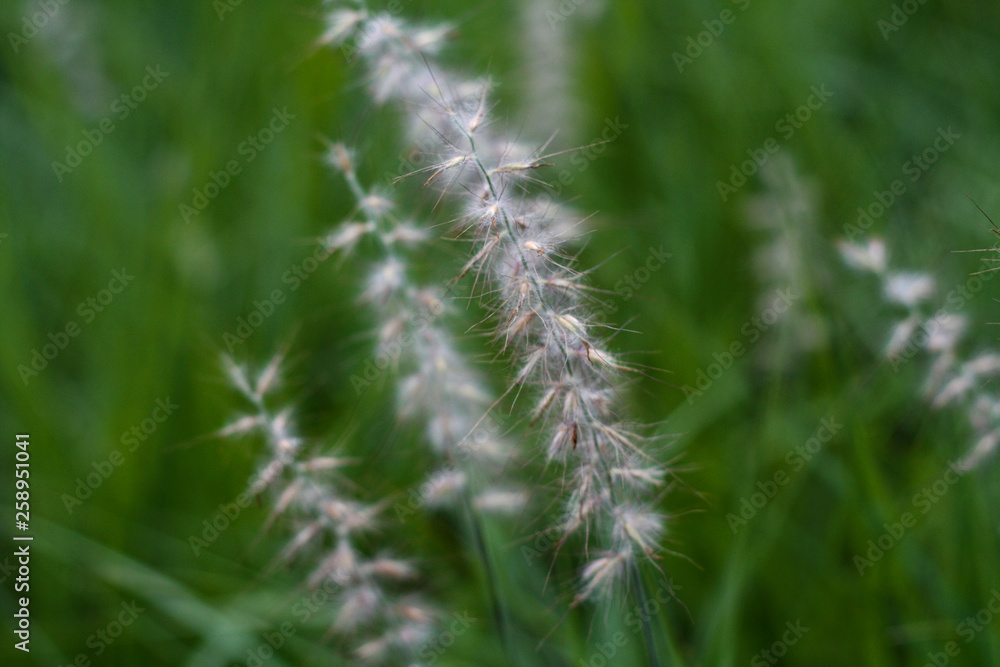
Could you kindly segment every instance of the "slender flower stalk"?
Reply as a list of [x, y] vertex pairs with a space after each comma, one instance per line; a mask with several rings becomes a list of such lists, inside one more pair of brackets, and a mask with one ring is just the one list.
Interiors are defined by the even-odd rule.
[[358, 665], [413, 665], [416, 655], [434, 634], [435, 614], [418, 596], [397, 593], [417, 577], [414, 565], [386, 554], [367, 555], [360, 545], [378, 531], [384, 504], [370, 505], [344, 494], [337, 483], [336, 472], [353, 461], [324, 454], [309, 456], [303, 454], [304, 439], [298, 435], [292, 409], [275, 412], [268, 407], [268, 398], [279, 385], [282, 358], [276, 357], [254, 378], [246, 368], [226, 358], [227, 373], [231, 383], [248, 401], [253, 409], [220, 431], [220, 436], [232, 438], [258, 433], [267, 445], [268, 455], [249, 484], [248, 494], [256, 496], [270, 495], [273, 509], [268, 526], [281, 516], [288, 516], [293, 527], [291, 540], [276, 558], [276, 563], [288, 565], [301, 560], [311, 562], [314, 568], [306, 583], [311, 590], [323, 589], [333, 597], [333, 614], [329, 634], [338, 638]]
[[746, 199], [745, 218], [748, 225], [756, 231], [761, 240], [752, 253], [752, 263], [762, 289], [758, 306], [762, 311], [772, 308], [775, 290], [793, 288], [800, 296], [800, 303], [780, 315], [778, 325], [784, 334], [761, 342], [766, 346], [761, 355], [769, 366], [782, 370], [793, 367], [802, 354], [814, 352], [825, 345], [829, 337], [827, 319], [808, 309], [809, 296], [814, 290], [814, 286], [826, 276], [814, 260], [818, 244], [827, 242], [818, 231], [818, 190], [814, 182], [802, 174], [791, 157], [776, 155], [760, 168], [760, 177], [765, 190]]
[[[348, 251], [363, 238], [372, 237], [382, 254], [370, 273], [361, 298], [378, 317], [378, 334], [374, 355], [379, 365], [388, 368], [391, 359], [410, 371], [399, 382], [399, 415], [420, 420], [425, 426], [425, 436], [434, 453], [447, 464], [424, 486], [424, 499], [432, 505], [456, 505], [467, 488], [473, 488], [476, 508], [510, 514], [521, 511], [527, 495], [515, 488], [491, 486], [500, 476], [500, 470], [511, 462], [514, 450], [503, 438], [498, 424], [480, 420], [491, 402], [483, 381], [468, 367], [450, 331], [440, 321], [448, 309], [443, 289], [420, 288], [411, 282], [408, 256], [427, 236], [425, 229], [396, 217], [397, 204], [388, 195], [364, 188], [356, 175], [354, 155], [341, 143], [330, 146], [328, 162], [343, 176], [358, 203], [354, 215], [327, 238], [330, 251]], [[369, 382], [355, 377], [355, 386], [362, 390]], [[480, 478], [470, 486], [470, 477], [474, 474]]]
[[640, 558], [656, 559], [666, 531], [665, 518], [656, 508], [667, 471], [646, 452], [644, 431], [619, 413], [622, 381], [633, 368], [608, 351], [601, 327], [590, 315], [591, 292], [565, 247], [575, 240], [573, 227], [562, 218], [559, 210], [531, 194], [540, 169], [547, 166], [540, 149], [531, 148], [502, 133], [494, 133], [489, 100], [490, 82], [465, 80], [436, 65], [432, 59], [448, 29], [410, 27], [395, 18], [342, 9], [333, 11], [329, 24], [339, 26], [332, 41], [353, 45], [372, 73], [372, 93], [376, 101], [395, 101], [406, 111], [417, 144], [426, 146], [428, 136], [437, 140], [427, 157], [431, 165], [420, 170], [428, 183], [443, 183], [442, 194], [461, 206], [460, 227], [474, 242], [472, 256], [459, 276], [474, 272], [479, 293], [493, 310], [493, 333], [501, 348], [520, 358], [507, 392], [526, 391], [535, 397], [530, 419], [541, 428], [546, 458], [561, 467], [564, 488], [560, 548], [571, 534], [585, 536], [587, 559], [574, 605], [588, 598], [607, 599], [614, 590], [625, 590], [630, 570]]
[[[399, 416], [423, 422], [426, 440], [443, 466], [428, 479], [421, 490], [423, 505], [451, 510], [466, 524], [472, 548], [482, 562], [490, 590], [495, 622], [503, 635], [506, 627], [505, 614], [500, 598], [490, 551], [483, 537], [481, 514], [518, 514], [527, 503], [527, 494], [509, 481], [501, 480], [503, 468], [512, 461], [513, 449], [503, 438], [498, 425], [482, 418], [491, 403], [482, 381], [467, 366], [452, 335], [439, 320], [446, 310], [443, 291], [417, 287], [411, 284], [408, 256], [427, 235], [420, 227], [395, 217], [396, 204], [387, 195], [364, 189], [357, 176], [354, 156], [342, 143], [331, 145], [328, 162], [343, 176], [358, 204], [355, 213], [362, 220], [347, 222], [331, 235], [330, 250], [341, 249], [365, 236], [374, 236], [382, 254], [368, 280], [362, 297], [380, 320], [376, 357], [386, 369], [391, 358], [410, 371], [399, 383]], [[403, 520], [415, 509], [395, 504], [397, 518]]]
[[[969, 422], [975, 434], [976, 442], [972, 449], [958, 464], [962, 469], [969, 470], [978, 466], [1000, 445], [1000, 395], [990, 389], [989, 380], [1000, 373], [1000, 353], [993, 351], [980, 352], [967, 361], [963, 359], [958, 349], [967, 327], [966, 317], [942, 307], [930, 315], [929, 303], [938, 291], [936, 281], [927, 273], [890, 270], [885, 245], [881, 239], [874, 239], [864, 244], [841, 242], [840, 247], [845, 262], [853, 268], [874, 274], [881, 280], [883, 299], [906, 312], [893, 328], [884, 352], [895, 370], [922, 351], [928, 353], [933, 360], [924, 385], [925, 397], [933, 408], [939, 409], [949, 405], [964, 405]], [[964, 305], [971, 296], [967, 289], [960, 286], [947, 294], [947, 303]], [[989, 280], [995, 267], [986, 258], [976, 280]]]

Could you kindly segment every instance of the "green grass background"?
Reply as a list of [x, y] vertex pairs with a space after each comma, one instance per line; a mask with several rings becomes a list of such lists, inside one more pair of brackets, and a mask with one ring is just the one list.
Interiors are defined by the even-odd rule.
[[[896, 373], [879, 355], [897, 311], [883, 304], [875, 280], [842, 269], [833, 242], [944, 126], [962, 137], [868, 232], [887, 237], [894, 265], [931, 272], [946, 292], [979, 268], [978, 258], [950, 251], [989, 246], [988, 223], [969, 200], [998, 215], [1000, 5], [983, 2], [928, 2], [885, 40], [876, 23], [892, 13], [891, 2], [755, 0], [681, 73], [671, 57], [731, 4], [701, 1], [611, 2], [597, 20], [584, 20], [582, 10], [560, 25], [578, 54], [569, 88], [580, 117], [555, 138], [557, 150], [586, 143], [618, 115], [630, 127], [564, 191], [584, 213], [597, 212], [581, 260], [596, 285], [610, 289], [661, 244], [673, 257], [613, 318], [639, 333], [618, 335], [617, 348], [670, 373], [635, 381], [633, 415], [677, 436], [664, 456], [680, 456], [690, 490], [667, 497], [674, 551], [662, 562], [687, 610], [670, 604], [652, 618], [665, 656], [668, 633], [679, 654], [673, 665], [747, 665], [797, 620], [810, 629], [781, 661], [791, 665], [923, 665], [951, 639], [963, 649], [949, 664], [1000, 665], [1000, 618], [965, 644], [955, 624], [981, 610], [1000, 583], [997, 459], [962, 479], [877, 563], [860, 577], [852, 560], [972, 443], [962, 411], [929, 411], [920, 394], [928, 360], [920, 356]], [[11, 532], [13, 433], [32, 436], [32, 652], [17, 654], [6, 630], [0, 654], [19, 664], [65, 665], [82, 652], [97, 665], [245, 665], [246, 655], [303, 594], [299, 569], [263, 577], [262, 568], [282, 544], [281, 531], [259, 536], [267, 508], [252, 505], [198, 558], [187, 539], [245, 488], [259, 446], [204, 439], [241, 409], [218, 370], [223, 337], [311, 251], [310, 243], [350, 211], [348, 192], [321, 164], [322, 136], [356, 144], [369, 182], [397, 166], [401, 146], [395, 113], [373, 108], [341, 53], [312, 47], [322, 28], [318, 2], [244, 2], [221, 20], [209, 2], [72, 0], [16, 54], [8, 38], [39, 5], [5, 1], [0, 15], [0, 374], [3, 493], [1, 536]], [[391, 386], [379, 386], [358, 400], [348, 380], [368, 355], [370, 318], [355, 304], [364, 258], [325, 263], [235, 354], [260, 363], [286, 344], [292, 350], [286, 398], [298, 405], [305, 433], [369, 458], [356, 472], [362, 494], [372, 499], [406, 493], [433, 467], [415, 432], [391, 427]], [[437, 661], [442, 665], [585, 664], [623, 623], [623, 612], [574, 612], [538, 654], [534, 644], [561, 619], [573, 562], [560, 559], [555, 589], [538, 595], [539, 571], [526, 566], [505, 523], [489, 526], [514, 634], [505, 648], [491, 626], [482, 573], [446, 517], [421, 516], [385, 532], [386, 544], [422, 559], [431, 596], [445, 612], [469, 610], [481, 620]], [[690, 405], [682, 392], [761, 310], [751, 251], [768, 236], [745, 225], [745, 203], [766, 188], [756, 176], [724, 203], [715, 185], [822, 83], [835, 94], [781, 149], [816, 189], [816, 225], [801, 230], [809, 254], [797, 309], [823, 319], [829, 340], [810, 354], [793, 354], [787, 331], [776, 327]], [[451, 20], [460, 28], [446, 58], [451, 65], [498, 79], [498, 121], [520, 128], [532, 60], [514, 2], [404, 2], [405, 17]], [[278, 107], [296, 114], [293, 123], [189, 225], [177, 210]], [[831, 414], [845, 427], [737, 536], [725, 520]], [[50, 166], [156, 64], [171, 75], [61, 183]], [[27, 386], [17, 369], [57, 331], [123, 266], [137, 278]], [[70, 515], [61, 499], [167, 396], [180, 408]], [[317, 616], [299, 630], [268, 664], [340, 664]], [[971, 328], [963, 353], [996, 346], [996, 284], [991, 282], [964, 308]], [[100, 658], [86, 641], [134, 598], [146, 610]], [[612, 664], [644, 665], [640, 640], [631, 634]], [[465, 247], [452, 243], [422, 265], [441, 276], [442, 256], [458, 266]], [[407, 183], [419, 214], [441, 222], [432, 197]], [[14, 598], [9, 576], [0, 594], [3, 628], [10, 628]], [[500, 367], [483, 367], [501, 383]], [[783, 363], [765, 363], [765, 348]]]

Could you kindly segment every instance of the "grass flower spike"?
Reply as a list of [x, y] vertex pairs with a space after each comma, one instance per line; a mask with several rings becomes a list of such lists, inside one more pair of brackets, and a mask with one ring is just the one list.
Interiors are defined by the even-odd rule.
[[276, 357], [255, 377], [243, 366], [226, 359], [229, 380], [253, 407], [252, 413], [237, 419], [219, 433], [230, 438], [258, 434], [267, 444], [268, 455], [249, 485], [250, 496], [270, 495], [273, 508], [268, 527], [280, 516], [287, 516], [293, 528], [291, 539], [275, 560], [275, 565], [288, 565], [302, 560], [312, 564], [313, 570], [306, 582], [311, 591], [322, 588], [333, 595], [333, 614], [328, 635], [336, 637], [357, 665], [408, 665], [435, 631], [435, 616], [428, 605], [412, 594], [401, 594], [417, 576], [414, 566], [385, 554], [368, 555], [360, 546], [379, 531], [384, 504], [370, 505], [344, 494], [337, 482], [337, 471], [353, 462], [330, 455], [303, 456], [303, 439], [297, 435], [293, 413], [290, 408], [274, 414], [267, 406], [269, 395], [276, 389], [280, 376], [281, 357]]
[[[935, 280], [925, 272], [895, 271], [889, 268], [886, 248], [882, 239], [873, 239], [864, 244], [841, 242], [840, 249], [845, 262], [853, 268], [875, 274], [881, 280], [883, 299], [906, 313], [894, 326], [884, 352], [894, 370], [911, 360], [920, 350], [930, 354], [933, 360], [924, 385], [925, 396], [933, 408], [939, 409], [949, 405], [965, 405], [969, 423], [975, 434], [976, 441], [972, 449], [958, 464], [962, 469], [969, 470], [979, 465], [995, 451], [1000, 441], [1000, 395], [991, 389], [990, 379], [1000, 372], [1000, 355], [994, 351], [983, 351], [964, 362], [958, 349], [968, 325], [966, 317], [942, 307], [930, 315], [927, 306], [939, 291]], [[981, 273], [994, 270], [989, 258], [982, 262]]]
[[[596, 545], [589, 553], [577, 602], [608, 589], [609, 581], [624, 588], [624, 579], [640, 558], [656, 558], [667, 521], [657, 508], [666, 473], [647, 452], [648, 437], [622, 414], [621, 395], [623, 379], [633, 369], [609, 351], [602, 327], [588, 314], [592, 298], [568, 248], [578, 232], [560, 216], [560, 210], [534, 195], [546, 157], [542, 148], [529, 148], [514, 137], [492, 131], [497, 125], [490, 113], [489, 82], [465, 79], [437, 65], [433, 57], [438, 45], [425, 49], [426, 35], [444, 36], [447, 30], [416, 28], [395, 20], [387, 32], [385, 19], [372, 15], [356, 24], [356, 39], [344, 34], [345, 43], [356, 45], [371, 74], [374, 100], [397, 102], [405, 113], [430, 166], [416, 172], [460, 210], [460, 231], [475, 243], [470, 259], [459, 275], [475, 274], [477, 288], [492, 310], [493, 334], [500, 348], [519, 358], [507, 393], [524, 392], [535, 397], [530, 419], [541, 428], [546, 459], [561, 466], [564, 490], [561, 525], [563, 541], [577, 532]], [[387, 72], [406, 72], [406, 76], [382, 75]], [[363, 38], [378, 33], [379, 39]]]

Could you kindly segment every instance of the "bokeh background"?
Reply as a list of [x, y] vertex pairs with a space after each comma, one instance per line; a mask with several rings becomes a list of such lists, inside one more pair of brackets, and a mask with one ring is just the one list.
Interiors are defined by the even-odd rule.
[[[456, 25], [447, 63], [497, 80], [497, 121], [560, 150], [590, 144], [614, 118], [628, 126], [584, 170], [566, 154], [553, 162], [573, 175], [562, 195], [591, 219], [581, 258], [596, 285], [613, 290], [661, 246], [671, 257], [629, 296], [614, 295], [617, 348], [664, 372], [637, 379], [631, 390], [633, 414], [673, 438], [663, 457], [677, 460], [688, 488], [664, 498], [674, 552], [662, 562], [680, 600], [653, 616], [668, 665], [758, 665], [792, 622], [810, 628], [779, 660], [794, 665], [924, 665], [954, 639], [962, 650], [946, 664], [1000, 665], [1000, 619], [992, 619], [966, 644], [957, 624], [983, 609], [1000, 586], [1000, 461], [995, 457], [954, 485], [862, 576], [854, 560], [974, 443], [964, 411], [929, 409], [922, 390], [930, 361], [919, 354], [897, 371], [880, 354], [900, 311], [884, 302], [877, 279], [844, 268], [835, 243], [893, 181], [905, 178], [906, 191], [857, 238], [885, 237], [894, 266], [928, 272], [946, 292], [982, 268], [979, 256], [952, 251], [991, 247], [987, 215], [999, 216], [1000, 94], [1000, 5], [986, 2], [743, 1], [468, 2], [409, 0], [401, 15]], [[245, 488], [260, 446], [210, 437], [243, 408], [219, 370], [225, 336], [247, 315], [351, 208], [348, 192], [323, 166], [324, 139], [342, 139], [358, 148], [366, 181], [396, 172], [404, 148], [394, 112], [372, 107], [359, 70], [335, 50], [316, 48], [324, 9], [316, 2], [34, 1], [0, 5], [0, 412], [3, 543], [12, 529], [13, 433], [32, 437], [32, 652], [16, 653], [5, 630], [3, 664], [67, 665], [82, 655], [94, 665], [239, 665], [302, 594], [302, 571], [262, 572], [285, 538], [279, 529], [261, 533], [268, 509], [252, 504], [197, 557], [188, 539]], [[233, 354], [258, 365], [287, 345], [290, 361], [285, 391], [309, 436], [363, 457], [356, 472], [359, 494], [371, 499], [406, 493], [432, 468], [414, 432], [392, 426], [392, 387], [380, 385], [359, 400], [348, 380], [367, 358], [370, 320], [355, 301], [365, 257], [323, 263]], [[622, 613], [578, 610], [560, 624], [566, 598], [520, 591], [509, 598], [518, 651], [507, 656], [489, 622], [479, 622], [437, 661], [443, 665], [604, 665], [596, 648], [622, 626]], [[442, 607], [489, 619], [489, 596], [446, 519], [428, 514], [384, 534], [387, 545], [422, 559], [431, 597]], [[245, 160], [238, 147], [285, 107], [295, 117], [203, 210], [186, 221], [179, 207], [231, 160]], [[300, 629], [266, 664], [341, 664], [318, 617]], [[970, 323], [963, 354], [996, 346], [997, 283], [990, 282], [962, 308]], [[734, 534], [727, 517], [780, 470], [790, 481]], [[794, 472], [785, 455], [811, 438], [826, 417], [843, 426], [802, 469]], [[778, 150], [724, 201], [717, 185], [771, 139]], [[68, 508], [64, 498], [118, 449], [124, 460], [82, 503]], [[35, 377], [18, 371], [71, 321], [81, 329]], [[903, 170], [948, 127], [960, 137], [914, 182]], [[52, 165], [108, 118], [115, 128], [67, 174]], [[456, 273], [466, 246], [443, 241], [425, 263], [429, 276]], [[145, 610], [106, 650], [91, 638], [133, 601]], [[747, 349], [699, 395], [685, 393], [736, 341]], [[152, 415], [159, 399], [178, 408], [132, 449], [121, 438]], [[781, 288], [798, 295], [788, 315], [765, 330], [754, 324]], [[167, 73], [124, 118], [116, 100], [142, 82], [149, 66]], [[416, 213], [439, 223], [448, 217], [416, 183], [402, 183]], [[823, 86], [832, 94], [790, 133], [780, 122]], [[123, 269], [135, 279], [98, 312], [85, 306]], [[640, 641], [631, 641], [609, 664], [644, 665]], [[527, 569], [516, 545], [498, 551], [502, 572]], [[3, 571], [2, 627], [11, 627], [13, 577]], [[485, 371], [502, 387], [502, 370], [481, 353]], [[536, 641], [559, 623], [558, 631], [538, 654]], [[510, 529], [498, 524], [491, 536], [504, 545]]]

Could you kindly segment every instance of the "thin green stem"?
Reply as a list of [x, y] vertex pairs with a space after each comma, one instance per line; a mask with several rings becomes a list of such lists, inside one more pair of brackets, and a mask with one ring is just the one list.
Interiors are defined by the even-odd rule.
[[467, 485], [464, 492], [466, 517], [475, 547], [482, 561], [489, 591], [491, 609], [494, 623], [499, 633], [501, 641], [508, 655], [512, 655], [512, 645], [510, 641], [510, 634], [505, 609], [500, 600], [495, 570], [487, 546], [478, 517], [473, 507], [472, 499]]
[[637, 564], [633, 562], [630, 566], [631, 577], [633, 581], [632, 591], [636, 601], [637, 608], [642, 610], [638, 615], [642, 622], [644, 642], [649, 663], [653, 667], [662, 667], [659, 657], [649, 615], [644, 613], [647, 608], [647, 598], [645, 590], [645, 583]]

